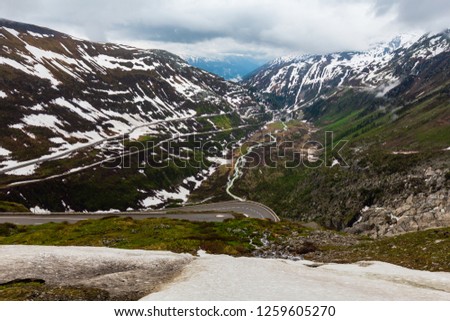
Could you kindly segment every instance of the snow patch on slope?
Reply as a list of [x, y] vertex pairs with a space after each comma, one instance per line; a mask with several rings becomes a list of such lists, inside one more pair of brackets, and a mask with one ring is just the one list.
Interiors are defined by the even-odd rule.
[[0, 147], [0, 156], [9, 156], [11, 152], [8, 150], [4, 148]]
[[[26, 166], [15, 169], [5, 172], [3, 173], [7, 175], [22, 176], [29, 176], [34, 174], [36, 170], [39, 166], [38, 164], [31, 164]], [[16, 166], [21, 165], [21, 163], [14, 160], [7, 160], [0, 163], [0, 168], [11, 168]]]
[[34, 214], [51, 214], [51, 212], [49, 210], [41, 208], [40, 207], [36, 205], [35, 207], [30, 208], [30, 211]]

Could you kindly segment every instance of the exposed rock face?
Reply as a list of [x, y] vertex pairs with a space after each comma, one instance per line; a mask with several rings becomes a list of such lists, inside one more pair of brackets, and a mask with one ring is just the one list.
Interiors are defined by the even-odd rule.
[[81, 286], [108, 292], [108, 300], [136, 300], [156, 290], [166, 282], [170, 281], [181, 273], [182, 269], [194, 259], [190, 254], [175, 254], [170, 252], [158, 251], [126, 250], [94, 247], [14, 246], [0, 246], [0, 252], [2, 259], [0, 266], [0, 284], [5, 284], [13, 280], [22, 279], [36, 280], [52, 286]]
[[303, 259], [303, 255], [318, 251], [319, 247], [330, 246], [348, 246], [356, 244], [359, 242], [356, 236], [347, 235], [343, 236], [331, 231], [323, 230], [317, 230], [306, 236], [300, 234], [294, 231], [288, 236], [280, 239], [275, 242], [269, 241], [267, 237], [261, 240], [264, 245], [259, 247], [253, 252], [253, 256], [265, 258], [273, 258], [297, 260]]
[[[379, 203], [361, 210], [361, 217], [354, 223], [352, 227], [346, 229], [348, 232], [367, 235], [373, 237], [388, 236], [408, 232], [422, 230], [430, 228], [441, 227], [450, 225], [450, 202], [449, 204], [450, 193], [448, 175], [448, 170], [436, 169], [430, 167], [422, 171], [422, 175], [414, 177], [410, 174], [405, 181], [405, 189], [397, 198], [385, 202], [380, 207]], [[412, 192], [411, 185], [412, 179], [416, 180], [421, 177], [428, 191], [416, 193]]]

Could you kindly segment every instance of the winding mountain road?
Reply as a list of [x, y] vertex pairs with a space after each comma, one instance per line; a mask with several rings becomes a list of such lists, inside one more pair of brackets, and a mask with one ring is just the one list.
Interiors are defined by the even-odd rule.
[[219, 222], [230, 218], [234, 218], [233, 213], [238, 213], [250, 218], [263, 219], [268, 219], [278, 223], [280, 220], [273, 210], [266, 206], [257, 202], [247, 201], [242, 202], [238, 201], [228, 201], [216, 203], [187, 206], [162, 210], [135, 212], [99, 213], [73, 213], [55, 212], [48, 214], [0, 213], [0, 223], [12, 223], [22, 225], [38, 225], [52, 222], [56, 223], [65, 222], [73, 223], [84, 220], [91, 219], [99, 219], [110, 216], [129, 217], [135, 219], [156, 218], [160, 217], [176, 219], [181, 219], [193, 221], [212, 221]]
[[162, 120], [157, 120], [147, 123], [141, 124], [132, 128], [127, 132], [121, 133], [85, 144], [84, 145], [66, 150], [53, 155], [45, 156], [39, 158], [26, 161], [20, 163], [15, 165], [5, 167], [0, 169], [0, 175], [8, 172], [32, 165], [39, 164], [50, 161], [55, 160], [73, 153], [78, 151], [92, 147], [98, 145], [107, 141], [111, 141], [119, 139], [131, 134], [135, 131], [140, 128], [148, 127], [169, 122], [181, 122], [187, 120], [195, 120], [231, 114], [233, 112], [226, 112], [228, 113], [210, 114], [198, 116], [194, 116], [174, 118], [169, 118]]
[[[70, 170], [63, 173], [35, 179], [12, 182], [5, 186], [6, 188], [27, 185], [44, 181], [50, 180], [67, 176], [94, 167], [122, 158], [137, 154], [143, 152], [147, 152], [150, 148], [145, 148], [130, 152], [123, 153], [117, 156], [112, 156], [90, 164], [78, 168], [74, 168]], [[164, 143], [183, 137], [185, 137], [197, 135], [197, 136], [218, 133], [224, 132], [228, 132], [233, 130], [246, 128], [256, 126], [254, 125], [243, 125], [226, 129], [192, 133], [179, 134], [161, 141], [151, 147], [152, 148], [158, 147]], [[4, 187], [0, 187], [1, 190]]]

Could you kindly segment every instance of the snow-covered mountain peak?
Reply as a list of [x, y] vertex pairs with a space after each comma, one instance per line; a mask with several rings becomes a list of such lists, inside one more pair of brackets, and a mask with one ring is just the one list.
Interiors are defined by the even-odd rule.
[[409, 33], [405, 33], [396, 36], [389, 41], [383, 42], [381, 42], [370, 48], [372, 49], [379, 48], [383, 48], [391, 52], [392, 52], [400, 48], [407, 48], [409, 47], [419, 39], [422, 35], [418, 34]]
[[432, 35], [428, 34], [421, 36], [413, 34], [404, 34], [397, 36], [388, 42], [376, 44], [366, 51], [356, 51], [338, 52], [322, 55], [292, 55], [275, 59], [259, 69], [243, 82], [249, 85], [268, 93], [283, 97], [286, 107], [297, 108], [338, 88], [343, 87], [361, 88], [377, 92], [381, 95], [385, 95], [387, 91], [394, 88], [405, 77], [410, 73], [414, 74], [421, 63], [438, 55], [450, 52], [450, 43], [447, 31]]

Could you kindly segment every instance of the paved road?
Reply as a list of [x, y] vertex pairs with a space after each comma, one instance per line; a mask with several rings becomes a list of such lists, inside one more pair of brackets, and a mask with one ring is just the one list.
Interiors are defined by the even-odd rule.
[[230, 218], [234, 218], [232, 214], [228, 213], [213, 213], [169, 214], [160, 213], [148, 214], [131, 214], [123, 213], [103, 214], [99, 214], [58, 214], [44, 215], [26, 214], [19, 215], [15, 214], [5, 215], [0, 215], [0, 223], [12, 223], [20, 225], [38, 225], [52, 222], [55, 223], [59, 223], [63, 222], [74, 223], [82, 220], [93, 219], [98, 219], [110, 216], [116, 216], [131, 217], [136, 220], [150, 218], [156, 218], [161, 217], [194, 221], [217, 222], [223, 221], [225, 219]]
[[270, 219], [278, 223], [279, 219], [275, 212], [268, 207], [260, 203], [249, 201], [228, 201], [224, 202], [198, 205], [182, 208], [182, 210], [186, 210], [188, 211], [194, 209], [198, 211], [231, 211], [243, 214], [248, 217], [254, 218], [265, 219]]
[[141, 219], [162, 217], [195, 221], [222, 221], [228, 218], [233, 218], [233, 213], [239, 213], [251, 218], [268, 219], [278, 222], [279, 218], [271, 209], [259, 203], [247, 201], [246, 202], [232, 201], [224, 202], [174, 208], [160, 211], [110, 213], [63, 213], [41, 214], [3, 213], [0, 216], [0, 223], [12, 223], [22, 225], [37, 225], [52, 222], [65, 222], [74, 223], [82, 220], [93, 219], [98, 219], [112, 215], [116, 216], [131, 217], [134, 219]]

